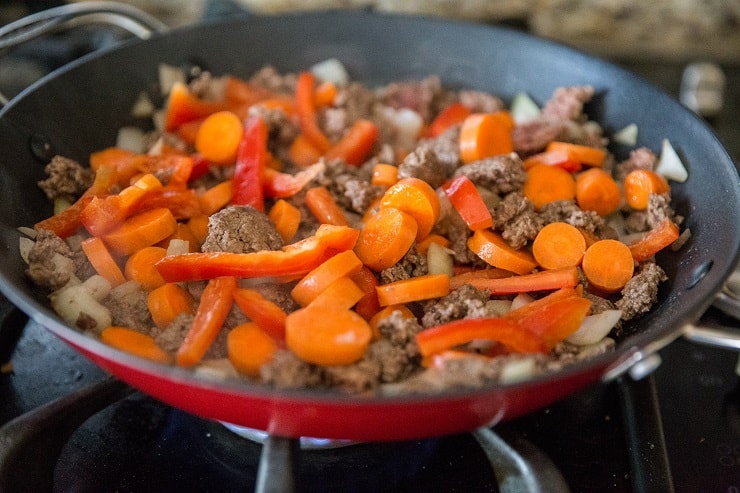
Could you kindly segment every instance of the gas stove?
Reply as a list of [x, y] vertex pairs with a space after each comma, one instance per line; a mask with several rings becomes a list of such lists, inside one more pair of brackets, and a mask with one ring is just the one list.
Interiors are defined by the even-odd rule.
[[[598, 383], [544, 409], [509, 422], [464, 434], [393, 443], [304, 443], [294, 454], [294, 487], [295, 491], [474, 492], [740, 492], [740, 385], [737, 353], [698, 345], [680, 339], [659, 352], [663, 362], [655, 372], [637, 381], [627, 377], [608, 383]], [[0, 492], [209, 491], [279, 491], [285, 484], [276, 477], [265, 479], [265, 449], [282, 445], [247, 438], [221, 423], [201, 419], [150, 398], [117, 381], [2, 299], [0, 344]], [[116, 36], [72, 37], [65, 48], [43, 42], [18, 53], [25, 68], [6, 81], [0, 67], [0, 92], [12, 95], [39, 75], [39, 71], [63, 64], [69, 58], [116, 41]], [[709, 121], [737, 164], [740, 160], [740, 122], [735, 111], [740, 105], [740, 65], [722, 66], [727, 77], [724, 108]], [[678, 96], [684, 65], [614, 60]], [[701, 318], [703, 323], [740, 328], [738, 321], [713, 307]], [[46, 53], [41, 60], [33, 53]]]

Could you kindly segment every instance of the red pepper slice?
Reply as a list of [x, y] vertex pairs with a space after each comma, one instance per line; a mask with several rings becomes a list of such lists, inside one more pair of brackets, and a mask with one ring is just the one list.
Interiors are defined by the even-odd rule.
[[437, 115], [428, 128], [425, 136], [433, 138], [439, 136], [452, 126], [462, 124], [465, 119], [473, 112], [459, 101], [448, 106]]
[[492, 216], [475, 185], [467, 176], [461, 175], [451, 180], [444, 186], [444, 190], [454, 208], [455, 208], [469, 228], [474, 231], [480, 229], [488, 228], [493, 226], [493, 221]]
[[251, 116], [245, 120], [243, 137], [238, 149], [233, 182], [232, 204], [237, 205], [248, 205], [264, 212], [264, 196], [262, 188], [263, 176], [266, 167], [267, 157], [267, 146], [268, 130], [266, 122], [260, 116]]
[[331, 142], [318, 125], [317, 121], [315, 104], [314, 100], [315, 78], [311, 72], [303, 72], [298, 75], [296, 83], [295, 97], [296, 101], [296, 109], [302, 133], [320, 152], [324, 153], [330, 148]]
[[324, 162], [318, 162], [295, 174], [283, 173], [270, 168], [265, 168], [263, 176], [263, 191], [265, 196], [273, 198], [284, 198], [292, 196], [299, 192], [325, 169]]
[[167, 282], [175, 282], [210, 279], [223, 276], [232, 276], [246, 278], [273, 276], [291, 276], [304, 275], [324, 261], [339, 252], [353, 248], [359, 234], [357, 230], [343, 226], [321, 225], [315, 235], [275, 251], [266, 250], [249, 253], [216, 252], [206, 253], [190, 253], [165, 257], [154, 265]]

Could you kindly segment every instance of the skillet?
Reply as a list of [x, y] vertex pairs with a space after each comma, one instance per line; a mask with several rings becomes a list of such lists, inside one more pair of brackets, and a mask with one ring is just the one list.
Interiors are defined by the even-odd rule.
[[[512, 418], [545, 406], [599, 380], [610, 380], [648, 361], [652, 354], [691, 329], [733, 270], [738, 259], [740, 240], [740, 191], [736, 166], [706, 124], [668, 95], [620, 68], [565, 46], [504, 28], [425, 18], [385, 15], [361, 11], [332, 11], [270, 17], [237, 18], [182, 28], [86, 56], [35, 83], [0, 111], [0, 249], [0, 290], [21, 310], [116, 377], [169, 404], [195, 414], [288, 437], [305, 436], [361, 440], [399, 440], [466, 431]], [[665, 251], [657, 259], [671, 279], [660, 287], [659, 302], [649, 314], [628, 324], [616, 351], [525, 382], [423, 396], [352, 397], [308, 390], [276, 391], [253, 384], [209, 380], [182, 369], [162, 366], [114, 350], [66, 325], [49, 307], [46, 291], [28, 281], [18, 250], [18, 226], [28, 226], [51, 214], [51, 205], [35, 183], [43, 177], [43, 165], [55, 153], [85, 162], [90, 152], [113, 144], [118, 128], [131, 123], [129, 112], [140, 90], [156, 83], [158, 64], [196, 64], [216, 74], [230, 73], [244, 78], [268, 63], [282, 71], [297, 71], [331, 57], [341, 60], [353, 78], [370, 86], [438, 74], [447, 87], [492, 91], [508, 101], [521, 90], [542, 104], [557, 86], [591, 84], [598, 93], [585, 112], [611, 133], [635, 122], [639, 129], [638, 147], [644, 145], [659, 153], [662, 139], [669, 138], [689, 169], [689, 180], [672, 186], [674, 206], [693, 235], [679, 252]], [[614, 147], [617, 158], [625, 158], [630, 149]]]

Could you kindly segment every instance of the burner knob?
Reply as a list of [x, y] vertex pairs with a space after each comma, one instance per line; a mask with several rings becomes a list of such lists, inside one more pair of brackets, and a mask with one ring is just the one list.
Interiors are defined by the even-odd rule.
[[659, 367], [662, 362], [661, 355], [654, 353], [647, 356], [630, 367], [629, 372], [630, 377], [634, 380], [641, 380], [654, 372]]

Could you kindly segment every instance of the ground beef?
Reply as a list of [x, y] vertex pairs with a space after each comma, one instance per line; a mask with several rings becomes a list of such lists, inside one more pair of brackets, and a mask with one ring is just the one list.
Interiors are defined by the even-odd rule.
[[670, 191], [662, 194], [650, 194], [648, 198], [647, 215], [646, 221], [649, 228], [652, 229], [659, 225], [663, 220], [668, 219], [679, 225], [683, 222], [683, 217], [676, 214], [672, 207], [670, 202], [671, 200]]
[[367, 118], [373, 113], [373, 108], [378, 104], [379, 98], [376, 92], [361, 84], [356, 82], [350, 82], [348, 85], [339, 87], [338, 92], [334, 100], [334, 108], [341, 108], [345, 112], [342, 117], [345, 121], [345, 126], [349, 126], [358, 119]]
[[[353, 212], [357, 214], [363, 214], [374, 200], [382, 195], [386, 188], [374, 185], [370, 182], [370, 178], [365, 169], [347, 165], [341, 160], [325, 161], [325, 168], [316, 181], [318, 185], [326, 187], [338, 205], [347, 212]], [[308, 210], [309, 217], [312, 214]]]
[[523, 162], [516, 153], [497, 156], [470, 163], [457, 169], [454, 174], [455, 177], [462, 175], [466, 176], [478, 186], [484, 188], [497, 194], [502, 195], [521, 189], [527, 177]]
[[147, 303], [147, 299], [148, 293], [139, 284], [130, 282], [113, 289], [103, 302], [106, 307], [110, 310], [113, 325], [126, 327], [143, 331], [147, 331], [154, 324], [149, 311]]
[[668, 279], [663, 269], [653, 262], [647, 262], [640, 265], [636, 273], [628, 282], [621, 292], [621, 298], [615, 302], [615, 307], [623, 311], [622, 320], [629, 320], [639, 315], [648, 311], [657, 299], [658, 289], [659, 283]]
[[631, 151], [628, 158], [615, 166], [614, 174], [617, 181], [622, 182], [629, 172], [639, 169], [654, 170], [658, 160], [658, 156], [650, 149], [646, 147], [641, 147]]
[[425, 121], [429, 121], [435, 113], [434, 108], [434, 101], [443, 92], [441, 80], [437, 75], [427, 77], [418, 81], [402, 82], [394, 82], [387, 85], [381, 91], [384, 104], [394, 108], [408, 108], [420, 114]]
[[278, 350], [274, 355], [272, 361], [263, 365], [260, 369], [260, 376], [262, 381], [266, 384], [272, 387], [286, 389], [313, 388], [320, 388], [325, 387], [322, 368], [299, 359], [295, 354], [287, 350]]
[[[292, 119], [280, 108], [271, 109], [261, 105], [252, 105], [249, 110], [249, 115], [259, 116], [265, 121], [268, 127], [268, 149], [272, 152], [277, 154], [283, 157], [287, 157], [287, 150], [289, 146], [300, 132], [299, 125]], [[285, 150], [286, 156], [282, 156], [278, 151]]]
[[647, 211], [631, 211], [624, 219], [624, 226], [627, 233], [635, 233], [644, 232], [649, 229], [647, 221]]
[[175, 319], [163, 329], [152, 327], [150, 334], [162, 349], [170, 353], [176, 353], [187, 333], [192, 325], [194, 315], [186, 313], [181, 313], [175, 317]]
[[592, 302], [589, 314], [597, 314], [607, 310], [611, 310], [616, 308], [614, 303], [607, 299], [588, 292], [584, 292], [584, 297]]
[[428, 302], [425, 307], [421, 321], [423, 327], [427, 328], [460, 319], [467, 318], [478, 318], [488, 316], [489, 312], [485, 307], [486, 302], [490, 299], [490, 293], [485, 290], [480, 290], [470, 285], [466, 285], [454, 290], [448, 295], [440, 299]]
[[508, 244], [514, 248], [520, 248], [526, 245], [528, 241], [533, 240], [539, 231], [544, 225], [542, 218], [535, 212], [533, 204], [519, 192], [513, 192], [508, 194], [494, 207], [493, 216], [495, 228], [501, 232], [502, 237], [506, 240]]
[[33, 247], [30, 249], [28, 257], [29, 262], [26, 273], [34, 283], [55, 290], [63, 286], [75, 275], [76, 267], [73, 253], [68, 244], [51, 231], [43, 230], [38, 230]]
[[608, 228], [604, 218], [593, 211], [587, 211], [580, 209], [574, 201], [570, 200], [563, 200], [546, 203], [540, 210], [540, 215], [545, 225], [556, 222], [564, 222], [594, 234], [600, 238], [615, 238], [617, 234]]
[[274, 225], [265, 214], [250, 206], [230, 206], [210, 216], [207, 236], [202, 246], [202, 252], [216, 252], [221, 251], [237, 253], [246, 253], [264, 250], [278, 250], [283, 246], [283, 242]]
[[452, 175], [459, 165], [459, 155], [457, 149], [449, 149], [449, 140], [445, 138], [430, 139], [420, 142], [419, 146], [407, 155], [398, 167], [398, 174], [399, 178], [415, 177], [426, 181], [434, 188], [440, 186]]
[[43, 190], [47, 197], [51, 200], [58, 198], [63, 198], [71, 202], [77, 199], [86, 190], [93, 184], [94, 173], [88, 168], [84, 167], [76, 161], [68, 158], [57, 155], [46, 165], [45, 170], [47, 178], [38, 182], [38, 186]]
[[269, 65], [262, 68], [252, 75], [248, 82], [260, 88], [266, 89], [272, 92], [287, 94], [294, 94], [297, 76], [293, 73], [281, 74], [272, 66]]
[[540, 119], [516, 125], [513, 130], [512, 135], [514, 148], [517, 153], [522, 156], [528, 156], [543, 151], [549, 142], [555, 140], [559, 140], [561, 135], [565, 134], [565, 125], [559, 121], [549, 121]]
[[558, 87], [554, 92], [552, 96], [545, 104], [542, 109], [542, 118], [548, 120], [568, 120], [577, 121], [583, 119], [583, 105], [591, 100], [595, 92], [593, 86], [571, 86], [569, 87]]
[[482, 91], [470, 90], [461, 90], [458, 95], [460, 103], [468, 108], [475, 113], [494, 113], [506, 109], [506, 105], [502, 99], [494, 95]]
[[458, 213], [454, 210], [450, 208], [449, 212], [435, 225], [434, 231], [446, 237], [449, 241], [447, 248], [452, 251], [455, 262], [463, 264], [479, 263], [483, 261], [472, 252], [467, 246], [467, 242], [472, 233]]
[[292, 288], [292, 284], [266, 282], [251, 286], [251, 288], [259, 292], [263, 297], [279, 306], [284, 312], [289, 313], [299, 308], [299, 304], [295, 301], [290, 292]]
[[338, 141], [350, 126], [349, 121], [349, 114], [347, 110], [343, 108], [328, 107], [320, 110], [318, 114], [318, 120], [320, 126], [330, 141]]
[[381, 271], [379, 276], [381, 284], [385, 284], [400, 280], [408, 279], [414, 277], [428, 274], [428, 267], [426, 255], [419, 252], [415, 243], [408, 251], [401, 260], [392, 266]]

